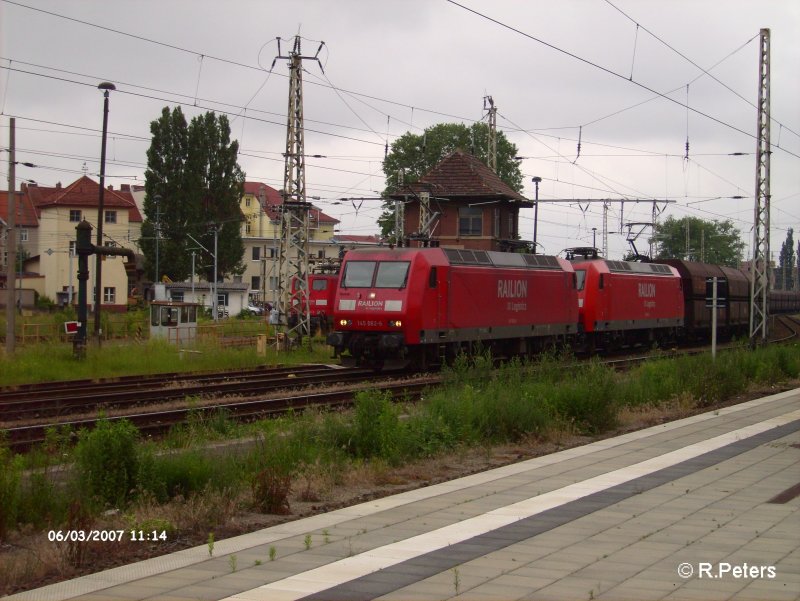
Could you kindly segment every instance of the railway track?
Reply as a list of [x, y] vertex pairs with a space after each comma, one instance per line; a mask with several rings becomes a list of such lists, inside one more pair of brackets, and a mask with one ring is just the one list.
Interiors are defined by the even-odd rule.
[[800, 319], [794, 316], [788, 315], [777, 315], [777, 321], [785, 332], [787, 334], [781, 338], [773, 339], [772, 342], [786, 342], [800, 338]]
[[0, 424], [45, 419], [51, 420], [98, 411], [117, 411], [159, 403], [182, 400], [188, 397], [205, 398], [232, 395], [244, 397], [268, 393], [272, 391], [335, 382], [351, 382], [365, 379], [375, 375], [368, 369], [338, 369], [322, 365], [289, 366], [200, 374], [168, 374], [159, 376], [127, 377], [114, 380], [95, 382], [88, 381], [62, 382], [11, 388], [0, 390]]
[[[101, 411], [112, 411], [117, 414], [106, 419], [128, 419], [142, 432], [148, 435], [160, 434], [185, 421], [191, 412], [207, 417], [215, 412], [224, 412], [228, 417], [240, 421], [248, 421], [311, 407], [334, 407], [352, 404], [355, 394], [368, 381], [375, 387], [390, 391], [394, 397], [406, 396], [412, 400], [418, 398], [424, 388], [442, 383], [442, 377], [437, 375], [401, 382], [387, 378], [376, 379], [373, 370], [356, 368], [344, 369], [321, 365], [296, 366], [194, 374], [169, 374], [158, 376], [131, 376], [102, 381], [78, 381], [19, 386], [0, 390], [0, 426], [5, 429], [9, 445], [16, 451], [22, 451], [44, 441], [47, 428], [55, 426], [76, 430], [93, 427], [97, 418], [84, 416]], [[624, 370], [652, 359], [653, 355], [639, 355], [609, 359], [603, 362], [618, 370]], [[788, 316], [778, 317], [789, 334], [772, 342], [785, 342], [800, 336], [800, 319]], [[164, 408], [164, 403], [183, 400], [188, 397], [201, 398], [194, 406]], [[690, 349], [666, 353], [661, 357], [705, 353], [708, 349]], [[337, 391], [309, 390], [313, 385], [342, 384]], [[292, 389], [284, 396], [274, 396], [276, 391]], [[226, 396], [236, 396], [237, 400], [219, 401]], [[270, 393], [273, 398], [252, 398]]]
[[[266, 399], [241, 400], [203, 405], [114, 416], [105, 418], [111, 421], [126, 419], [145, 435], [155, 435], [164, 433], [177, 424], [184, 423], [191, 412], [206, 417], [218, 412], [224, 412], [226, 416], [239, 421], [250, 421], [286, 413], [290, 410], [298, 410], [316, 407], [324, 407], [328, 409], [351, 404], [357, 391], [352, 386], [347, 389], [323, 392], [293, 392], [290, 396]], [[45, 441], [46, 430], [55, 424], [44, 423], [6, 428], [9, 445], [16, 452], [24, 451]], [[426, 387], [440, 382], [440, 377], [435, 376], [413, 382], [400, 382], [382, 381], [380, 388], [389, 391], [394, 398], [407, 398], [415, 401]], [[93, 427], [97, 420], [93, 418], [59, 421], [56, 425], [73, 431]]]

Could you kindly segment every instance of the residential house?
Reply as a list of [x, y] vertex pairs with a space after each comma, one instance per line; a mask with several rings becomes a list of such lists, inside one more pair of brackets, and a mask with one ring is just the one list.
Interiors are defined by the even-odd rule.
[[[71, 288], [73, 303], [77, 301], [77, 258], [74, 253], [77, 224], [84, 219], [96, 228], [99, 199], [99, 184], [88, 177], [84, 176], [64, 188], [60, 184], [50, 187], [22, 183], [20, 192], [16, 192], [16, 219], [19, 247], [26, 257], [23, 266], [21, 288], [31, 288], [55, 301], [66, 302]], [[105, 190], [103, 218], [104, 245], [125, 247], [139, 253], [138, 240], [141, 234], [142, 217], [131, 195], [129, 186], [123, 185], [119, 191], [110, 186]], [[103, 292], [102, 305], [105, 310], [122, 311], [126, 309], [130, 288], [123, 257], [108, 257], [103, 262]], [[3, 191], [0, 195], [0, 218], [7, 222], [8, 208], [8, 193]], [[93, 304], [95, 261], [91, 258], [89, 268], [90, 304]]]
[[[533, 203], [512, 189], [476, 157], [470, 154], [457, 150], [448, 155], [416, 182], [395, 191], [390, 197], [405, 203], [404, 238], [410, 240], [412, 245], [423, 245], [427, 243], [444, 247], [502, 251], [520, 247], [523, 243], [519, 239], [519, 209], [532, 207]], [[420, 201], [423, 194], [428, 194], [430, 210], [434, 217], [428, 231], [429, 242], [420, 238]]]
[[[280, 222], [283, 199], [279, 191], [265, 184], [258, 182], [245, 182], [243, 196], [240, 202], [240, 206], [244, 219], [242, 227], [242, 236], [245, 252], [243, 260], [245, 268], [242, 278], [243, 283], [249, 284], [249, 295], [252, 300], [273, 303], [277, 300], [278, 278], [278, 256], [280, 244]], [[312, 262], [338, 257], [339, 252], [337, 244], [334, 240], [335, 233], [334, 228], [340, 221], [327, 215], [318, 208], [312, 205], [309, 215], [309, 257]]]

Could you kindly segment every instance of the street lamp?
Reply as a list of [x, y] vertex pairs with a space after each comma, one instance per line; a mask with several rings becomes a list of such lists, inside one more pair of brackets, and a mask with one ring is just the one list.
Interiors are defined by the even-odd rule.
[[[108, 82], [101, 82], [97, 88], [104, 91], [104, 105], [102, 135], [99, 193], [97, 228], [97, 246], [103, 246], [104, 201], [106, 148], [109, 104], [109, 92], [116, 89], [115, 84]], [[95, 294], [94, 313], [95, 322], [94, 327], [94, 332], [99, 345], [101, 333], [101, 323], [100, 319], [103, 288], [101, 280], [102, 272], [102, 255], [97, 252], [96, 257]]]
[[532, 180], [535, 185], [535, 195], [534, 210], [535, 208], [534, 223], [533, 250], [533, 254], [537, 254], [537, 241], [538, 219], [538, 206], [539, 184], [542, 180], [542, 178], [538, 176], [534, 176]]
[[159, 251], [160, 229], [160, 202], [163, 198], [157, 194], [154, 197], [156, 205], [155, 239], [155, 248], [156, 252], [155, 265], [155, 283], [160, 282], [159, 267]]

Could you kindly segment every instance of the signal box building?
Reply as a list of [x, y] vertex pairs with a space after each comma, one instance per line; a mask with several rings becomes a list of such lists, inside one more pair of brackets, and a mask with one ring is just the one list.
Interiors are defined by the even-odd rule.
[[[405, 207], [404, 236], [410, 246], [437, 246], [453, 248], [494, 251], [510, 251], [523, 245], [519, 238], [519, 208], [532, 208], [533, 204], [505, 183], [479, 159], [473, 155], [457, 150], [446, 156], [432, 169], [417, 181], [397, 189], [389, 198], [403, 202]], [[429, 212], [431, 224], [427, 229], [429, 242], [420, 233], [420, 201], [426, 193], [429, 198]]]

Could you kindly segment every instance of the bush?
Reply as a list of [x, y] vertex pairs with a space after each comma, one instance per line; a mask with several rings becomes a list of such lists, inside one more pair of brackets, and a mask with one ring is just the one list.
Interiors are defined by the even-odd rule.
[[252, 458], [253, 464], [251, 468], [251, 487], [254, 506], [263, 512], [279, 514], [286, 514], [290, 512], [290, 507], [288, 499], [291, 489], [291, 482], [299, 466], [298, 448], [292, 434], [286, 434], [273, 430], [258, 441], [257, 448]]
[[83, 430], [79, 433], [79, 441], [75, 451], [77, 475], [83, 492], [95, 499], [115, 507], [125, 506], [136, 486], [136, 481], [138, 474], [138, 461], [137, 446], [138, 430], [127, 420], [110, 421], [104, 419], [98, 421], [95, 428], [91, 431]]
[[56, 307], [56, 303], [52, 299], [46, 295], [37, 295], [35, 301], [35, 305], [37, 309], [45, 311], [51, 311]]
[[387, 391], [368, 390], [357, 393], [355, 402], [354, 431], [352, 446], [352, 451], [355, 456], [363, 458], [380, 457], [389, 461], [396, 461], [400, 455], [401, 439], [403, 435], [399, 420], [397, 406], [393, 404], [391, 394]]
[[582, 433], [595, 434], [609, 430], [616, 425], [618, 404], [615, 398], [616, 379], [612, 369], [593, 360], [589, 365], [573, 370], [569, 381], [554, 389], [556, 410], [561, 416], [574, 424]]

